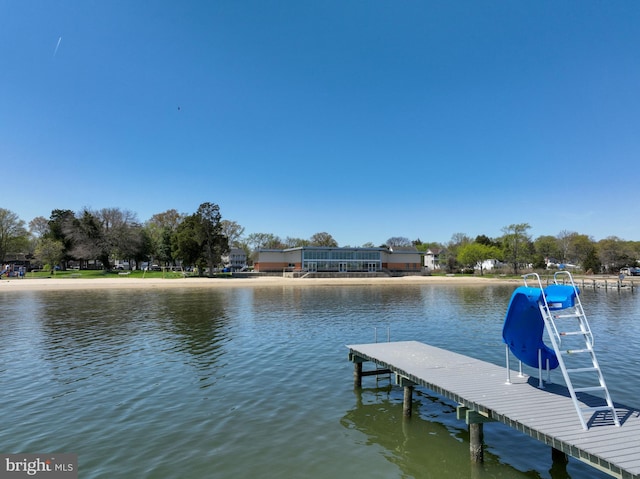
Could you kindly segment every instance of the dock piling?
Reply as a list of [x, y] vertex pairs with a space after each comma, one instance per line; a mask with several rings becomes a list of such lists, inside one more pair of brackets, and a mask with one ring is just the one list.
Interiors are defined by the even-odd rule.
[[466, 422], [468, 426], [470, 445], [470, 458], [473, 463], [482, 463], [484, 460], [483, 450], [484, 436], [483, 425], [486, 421], [491, 423], [492, 419], [480, 413], [462, 405], [458, 405], [456, 412], [457, 418]]
[[361, 388], [362, 386], [362, 373], [363, 367], [362, 362], [354, 362], [354, 387], [357, 388]]
[[483, 439], [484, 441], [483, 424], [481, 423], [473, 423], [469, 425], [470, 449], [470, 457], [471, 461], [477, 463], [481, 463], [484, 461], [483, 450]]
[[396, 375], [396, 383], [404, 388], [403, 409], [403, 416], [409, 418], [412, 414], [412, 397], [414, 388], [416, 384], [412, 381], [400, 375]]
[[411, 417], [412, 413], [412, 400], [413, 386], [405, 386], [404, 389], [403, 412], [403, 417]]

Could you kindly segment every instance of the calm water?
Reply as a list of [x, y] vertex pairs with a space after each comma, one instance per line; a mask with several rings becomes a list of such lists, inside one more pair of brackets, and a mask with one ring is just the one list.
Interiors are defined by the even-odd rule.
[[[455, 418], [455, 405], [420, 389], [415, 394], [417, 408], [411, 421], [402, 420], [402, 389], [365, 377], [363, 390], [355, 391], [345, 345], [386, 339], [388, 329], [392, 340], [418, 340], [503, 365], [502, 322], [513, 286], [403, 286], [334, 286], [78, 292], [0, 292], [0, 389], [2, 393], [0, 452], [71, 452], [79, 454], [80, 478], [468, 478], [600, 478], [609, 477], [572, 459], [566, 469], [553, 470], [548, 448], [500, 424], [485, 424], [486, 462], [479, 468], [469, 464], [466, 426]], [[637, 347], [640, 336], [640, 302], [638, 293], [584, 290], [582, 300], [596, 337], [596, 348], [614, 401], [640, 406], [640, 373], [637, 367]]]

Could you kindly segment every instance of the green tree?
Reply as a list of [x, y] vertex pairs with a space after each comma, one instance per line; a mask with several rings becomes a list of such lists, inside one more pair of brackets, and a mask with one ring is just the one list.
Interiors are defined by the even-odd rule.
[[633, 256], [633, 252], [627, 243], [619, 238], [614, 236], [610, 236], [598, 242], [599, 258], [606, 272], [610, 274], [616, 274], [622, 268], [635, 263], [635, 259]]
[[512, 265], [514, 274], [518, 274], [519, 266], [525, 263], [528, 263], [531, 256], [532, 248], [530, 237], [527, 232], [530, 228], [530, 224], [525, 223], [519, 224], [512, 224], [503, 228], [502, 230], [504, 234], [501, 240], [503, 247], [504, 258]]
[[593, 244], [593, 248], [587, 253], [582, 261], [581, 265], [584, 272], [588, 274], [593, 274], [600, 273], [602, 269], [602, 265], [598, 255], [597, 247]]
[[584, 264], [588, 257], [593, 257], [596, 248], [594, 240], [587, 235], [575, 233], [570, 240], [568, 250], [568, 257], [567, 259], [569, 263], [581, 265], [585, 271]]
[[188, 264], [199, 266], [201, 272], [204, 265], [208, 266], [210, 275], [221, 262], [221, 256], [229, 250], [228, 239], [222, 232], [220, 211], [218, 205], [211, 203], [202, 203], [195, 214], [186, 217], [178, 227], [174, 239], [174, 256], [181, 259]]
[[55, 266], [60, 263], [64, 256], [64, 245], [62, 241], [47, 237], [43, 237], [38, 240], [35, 250], [35, 258], [42, 264], [49, 265], [51, 273], [53, 274]]
[[460, 265], [457, 259], [460, 248], [467, 244], [474, 242], [469, 236], [463, 233], [454, 233], [451, 239], [441, 253], [440, 258], [440, 263], [445, 265], [447, 272], [452, 273], [459, 269]]
[[178, 226], [176, 231], [172, 238], [172, 253], [175, 258], [180, 259], [186, 264], [197, 266], [201, 274], [205, 264], [202, 260], [202, 246], [198, 238], [199, 228], [199, 221], [196, 215], [190, 215], [185, 217]]
[[71, 253], [73, 246], [73, 239], [74, 223], [76, 220], [75, 214], [70, 210], [55, 209], [52, 212], [48, 221], [49, 227], [49, 231], [46, 235], [46, 237], [56, 240], [61, 241], [63, 245], [63, 257], [61, 261], [63, 268], [66, 268], [66, 264], [68, 260], [72, 259]]
[[490, 259], [498, 259], [501, 255], [501, 253], [497, 247], [474, 242], [472, 243], [468, 243], [462, 246], [458, 249], [457, 260], [459, 263], [467, 267], [475, 269], [476, 265], [480, 267], [480, 274], [483, 275], [483, 261]]
[[179, 213], [174, 208], [161, 213], [155, 214], [145, 223], [144, 228], [150, 243], [150, 255], [161, 264], [166, 265], [174, 263], [174, 259], [172, 251], [172, 246], [176, 232], [178, 227], [184, 219], [185, 215]]
[[484, 235], [480, 235], [476, 236], [475, 241], [477, 243], [488, 246], [498, 246], [498, 243], [492, 239], [487, 236], [483, 234]]
[[7, 253], [18, 253], [27, 248], [28, 242], [28, 233], [25, 227], [25, 223], [14, 212], [0, 207], [0, 262], [4, 262]]
[[632, 254], [635, 259], [635, 264], [633, 265], [637, 266], [640, 265], [640, 241], [629, 241], [629, 247], [632, 252]]
[[228, 238], [223, 234], [221, 220], [219, 205], [207, 202], [200, 205], [196, 214], [198, 218], [200, 226], [200, 239], [202, 244], [203, 250], [210, 272], [213, 272], [214, 268], [221, 263], [221, 256], [229, 251], [229, 247]]
[[[561, 252], [558, 239], [556, 237], [549, 235], [543, 235], [535, 239], [534, 244], [535, 252], [543, 258], [549, 261], [553, 260], [558, 261], [563, 255]], [[546, 267], [546, 261], [545, 264]]]

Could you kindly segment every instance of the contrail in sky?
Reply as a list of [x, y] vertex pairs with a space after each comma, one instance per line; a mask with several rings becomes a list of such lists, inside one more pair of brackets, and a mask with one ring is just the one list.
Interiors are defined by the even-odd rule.
[[57, 42], [54, 52], [53, 57], [55, 57], [57, 53], [59, 47], [62, 39], [62, 37], [60, 36]]

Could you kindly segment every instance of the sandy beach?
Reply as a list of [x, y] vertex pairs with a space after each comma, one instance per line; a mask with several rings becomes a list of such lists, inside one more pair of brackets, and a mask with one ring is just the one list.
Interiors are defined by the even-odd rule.
[[0, 280], [0, 291], [54, 291], [99, 289], [194, 288], [260, 287], [279, 286], [318, 286], [378, 285], [429, 284], [462, 285], [482, 285], [513, 282], [513, 280], [477, 277], [415, 276], [376, 278], [287, 278], [271, 276], [265, 277], [237, 278], [217, 278], [195, 277], [172, 279], [161, 279], [157, 278], [147, 279], [116, 277], [94, 279], [72, 278], [55, 278], [21, 279], [13, 278]]

